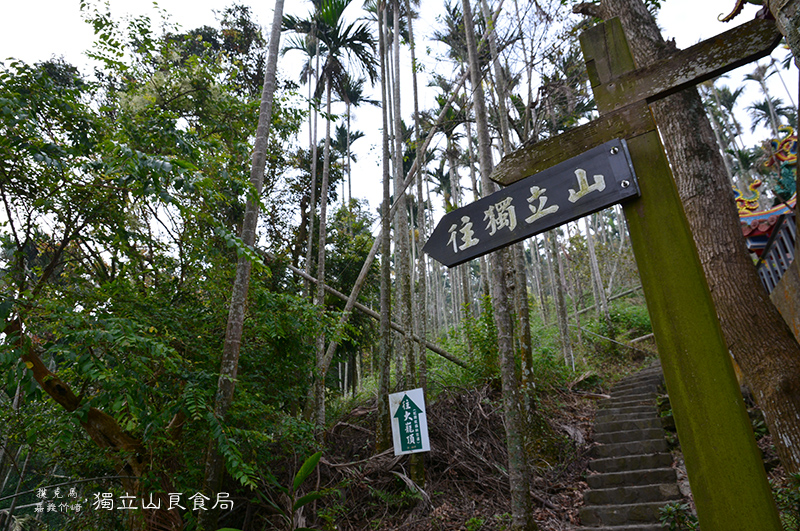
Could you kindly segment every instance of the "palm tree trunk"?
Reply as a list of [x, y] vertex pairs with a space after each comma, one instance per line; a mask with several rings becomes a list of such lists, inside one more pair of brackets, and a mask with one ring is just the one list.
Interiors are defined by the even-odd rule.
[[393, 0], [393, 43], [394, 75], [393, 91], [394, 95], [395, 171], [395, 196], [398, 202], [396, 221], [397, 232], [395, 260], [398, 266], [397, 279], [401, 309], [401, 323], [408, 333], [402, 337], [402, 357], [405, 361], [405, 374], [406, 386], [415, 387], [416, 367], [413, 342], [410, 336], [413, 328], [413, 307], [411, 283], [410, 243], [407, 196], [403, 186], [404, 179], [403, 164], [403, 154], [404, 148], [401, 123], [401, 95], [400, 86], [401, 78], [399, 41], [400, 37], [399, 21], [400, 17], [399, 0]]
[[[523, 384], [527, 392], [531, 378], [532, 356], [530, 322], [530, 313], [523, 243], [517, 243], [511, 249], [514, 265], [514, 283], [517, 287], [514, 291], [514, 303], [518, 324], [516, 328], [523, 362]], [[502, 142], [502, 151], [504, 155], [510, 153], [512, 148], [508, 121], [507, 98], [506, 85], [497, 49], [496, 36], [494, 30], [494, 20], [486, 0], [480, 0], [484, 17], [489, 27], [488, 41], [494, 69], [500, 127]]]
[[556, 314], [559, 333], [562, 349], [562, 355], [566, 365], [574, 370], [574, 357], [568, 328], [567, 309], [565, 293], [565, 281], [560, 251], [555, 231], [551, 231], [548, 237], [550, 240], [550, 260], [553, 265], [553, 288], [555, 292]]
[[[387, 90], [386, 81], [387, 77], [385, 31], [383, 21], [383, 14], [378, 12], [379, 32], [379, 53], [380, 59], [383, 132], [382, 137], [382, 166], [383, 188], [381, 250], [380, 316], [380, 337], [378, 361], [378, 415], [376, 441], [376, 449], [379, 453], [392, 445], [388, 398], [390, 383], [390, 370], [392, 333], [391, 328], [391, 266], [390, 262], [391, 246], [390, 236], [391, 220], [389, 213], [391, 201], [389, 162], [390, 158], [389, 147]], [[379, 3], [380, 8], [385, 12], [386, 3]]]
[[[252, 264], [248, 256], [241, 256], [238, 260], [231, 298], [225, 341], [223, 348], [220, 371], [213, 414], [223, 423], [228, 409], [232, 402], [237, 372], [245, 309], [248, 294], [251, 268]], [[276, 74], [284, 0], [276, 0], [269, 44], [268, 56], [251, 167], [251, 183], [256, 193], [256, 198], [260, 196], [263, 186], [268, 140], [271, 123], [274, 90], [276, 86]], [[223, 460], [218, 451], [216, 442], [212, 437], [206, 456], [204, 482], [205, 492], [221, 492], [223, 477]], [[259, 211], [259, 202], [247, 200], [241, 236], [244, 245], [252, 248], [256, 240], [256, 229]], [[217, 529], [218, 511], [210, 510], [201, 513], [198, 523], [198, 529], [205, 531]]]
[[[410, 48], [414, 111], [414, 144], [416, 148], [416, 159], [420, 162], [417, 166], [417, 232], [415, 236], [415, 241], [422, 242], [425, 238], [425, 205], [423, 193], [423, 155], [421, 143], [421, 130], [418, 95], [415, 42], [413, 28], [413, 18], [411, 9], [410, 0], [405, 0]], [[415, 297], [417, 318], [415, 324], [415, 331], [420, 338], [426, 338], [428, 329], [428, 316], [425, 296], [427, 287], [425, 258], [421, 250], [421, 245], [418, 245], [419, 253], [417, 257], [417, 279]], [[419, 453], [411, 455], [412, 478], [417, 484], [425, 486], [425, 459], [424, 454]], [[427, 396], [427, 353], [426, 348], [420, 345], [418, 355], [419, 363], [418, 368], [417, 385], [423, 389], [423, 393]]]
[[[308, 223], [308, 234], [306, 256], [306, 264], [305, 271], [307, 275], [312, 275], [313, 239], [317, 200], [316, 195], [317, 182], [318, 134], [318, 116], [317, 107], [314, 103], [312, 117], [312, 126], [310, 132], [310, 144], [309, 148], [311, 156], [311, 184]], [[315, 80], [319, 83], [320, 71], [320, 39], [316, 35], [315, 74]], [[306, 294], [311, 297], [312, 289], [310, 283], [306, 283]]]
[[735, 186], [736, 184], [733, 178], [733, 173], [728, 159], [725, 155], [724, 150], [725, 148], [721, 131], [722, 128], [718, 121], [716, 114], [713, 112], [708, 112], [711, 118], [710, 121], [718, 147], [721, 153], [722, 160], [731, 186]]
[[[477, 201], [481, 196], [474, 168], [473, 162], [475, 159], [472, 143], [472, 136], [471, 123], [468, 119], [466, 123], [469, 166], [470, 177], [473, 190], [473, 199]], [[480, 262], [481, 287], [482, 297], [490, 297], [490, 279], [488, 271], [488, 262], [487, 257], [483, 256], [479, 258]]]
[[542, 324], [546, 326], [548, 322], [548, 317], [544, 282], [545, 278], [544, 267], [541, 261], [541, 257], [539, 253], [539, 241], [538, 236], [534, 236], [530, 241], [530, 249], [532, 260], [531, 266], [536, 285], [536, 294], [538, 295]]
[[[532, 516], [531, 502], [527, 471], [527, 463], [524, 436], [524, 429], [514, 355], [511, 318], [505, 279], [506, 275], [505, 260], [506, 251], [501, 250], [492, 254], [490, 259], [493, 278], [492, 288], [494, 317], [498, 335], [498, 345], [501, 367], [501, 375], [506, 423], [506, 438], [508, 450], [512, 516], [512, 530], [536, 530], [537, 526]], [[489, 179], [493, 166], [490, 140], [480, 71], [478, 61], [477, 45], [471, 21], [473, 20], [470, 0], [462, 0], [467, 47], [469, 58], [471, 80], [474, 92], [474, 103], [479, 146], [479, 159], [483, 192], [488, 195], [494, 190], [494, 183]]]
[[[318, 311], [322, 316], [325, 312], [325, 292], [324, 288], [326, 269], [325, 259], [326, 255], [328, 190], [329, 186], [331, 145], [331, 102], [332, 96], [331, 81], [326, 79], [326, 133], [323, 151], [323, 169], [320, 193], [319, 236], [317, 266], [317, 276], [318, 281], [315, 302]], [[315, 420], [318, 427], [323, 428], [325, 424], [325, 380], [328, 367], [325, 361], [325, 347], [326, 335], [323, 327], [318, 333], [316, 340], [316, 371], [314, 383]]]
[[347, 201], [348, 209], [352, 199], [352, 190], [351, 167], [352, 160], [351, 151], [351, 104], [347, 100], [346, 105], [347, 140], [346, 155], [347, 183], [348, 189]]
[[[524, 63], [527, 77], [527, 99], [525, 107], [526, 111], [522, 117], [523, 123], [523, 130], [525, 137], [518, 139], [522, 142], [527, 141], [532, 132], [532, 118], [531, 114], [528, 110], [533, 108], [533, 97], [532, 93], [533, 83], [533, 61], [528, 60]], [[518, 0], [514, 0], [514, 4], [518, 31], [521, 36], [521, 41], [523, 57], [529, 57], [525, 39], [525, 34], [522, 27], [522, 18], [520, 13]]]
[[765, 76], [763, 76], [758, 79], [759, 84], [767, 102], [769, 111], [769, 116], [774, 138], [779, 138], [779, 131], [780, 123], [772, 100], [766, 82]]
[[612, 330], [607, 298], [604, 289], [604, 285], [600, 273], [595, 248], [594, 237], [591, 230], [588, 217], [584, 217], [587, 243], [590, 260], [590, 267], [595, 305], [598, 314], [605, 322], [607, 332]]

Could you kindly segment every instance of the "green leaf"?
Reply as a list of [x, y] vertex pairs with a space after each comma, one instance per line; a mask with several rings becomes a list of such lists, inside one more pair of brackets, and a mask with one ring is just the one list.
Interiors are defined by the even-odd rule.
[[300, 486], [308, 477], [317, 465], [323, 452], [317, 452], [311, 456], [304, 462], [294, 479], [293, 486], [293, 490], [297, 490]]
[[318, 499], [322, 498], [322, 494], [316, 491], [308, 494], [304, 496], [297, 500], [293, 506], [292, 510], [295, 511], [307, 504]]
[[230, 528], [226, 527], [227, 528], [221, 528], [216, 531], [242, 531], [242, 530], [234, 528]]
[[279, 506], [274, 502], [268, 498], [265, 497], [264, 500], [265, 501], [271, 506], [278, 511], [279, 514], [285, 518], [289, 518], [288, 517], [285, 511]]

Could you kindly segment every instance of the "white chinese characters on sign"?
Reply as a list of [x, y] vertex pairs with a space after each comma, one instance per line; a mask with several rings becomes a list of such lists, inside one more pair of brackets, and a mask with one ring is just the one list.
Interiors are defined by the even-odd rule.
[[574, 172], [578, 180], [579, 189], [577, 191], [570, 189], [569, 192], [570, 192], [568, 200], [572, 203], [574, 203], [589, 193], [595, 191], [603, 191], [605, 188], [605, 179], [603, 175], [594, 175], [595, 184], [589, 185], [588, 183], [586, 171], [582, 169], [578, 169]]
[[497, 230], [506, 227], [512, 231], [516, 228], [517, 223], [515, 207], [511, 205], [513, 197], [508, 197], [490, 206], [484, 213], [484, 221], [488, 220], [487, 228], [490, 236], [495, 234]]
[[[558, 205], [552, 205], [549, 207], [545, 207], [548, 199], [544, 194], [547, 190], [544, 188], [540, 188], [537, 186], [530, 187], [531, 196], [526, 200], [530, 203], [529, 207], [532, 213], [532, 215], [525, 219], [526, 223], [530, 224], [547, 215], [558, 211], [559, 207]], [[533, 204], [538, 200], [538, 205]]]
[[464, 250], [478, 244], [480, 240], [474, 237], [473, 224], [468, 216], [462, 216], [461, 220], [462, 224], [462, 228], [457, 231], [462, 233], [461, 239], [462, 243], [459, 246], [456, 240], [456, 233], [457, 225], [453, 224], [449, 229], [450, 237], [448, 245], [452, 243], [455, 254], [460, 250]]
[[[486, 224], [484, 231], [487, 237], [495, 236], [502, 229], [515, 230], [518, 226], [516, 207], [512, 204], [514, 196], [507, 196], [488, 206], [483, 212], [483, 220]], [[530, 195], [526, 198], [531, 215], [524, 218], [525, 224], [532, 224], [547, 216], [558, 212], [563, 205], [569, 210], [569, 206], [564, 203], [558, 204], [559, 199], [563, 201], [564, 189], [560, 187], [556, 189], [555, 193], [563, 196], [553, 198], [548, 193], [548, 188], [532, 185], [529, 189]], [[457, 254], [479, 244], [484, 236], [475, 232], [481, 230], [480, 226], [476, 228], [470, 215], [462, 215], [459, 223], [452, 223], [448, 230], [449, 234], [448, 247], [452, 246], [453, 253]], [[592, 176], [593, 181], [590, 185], [586, 170], [579, 168], [573, 171], [577, 181], [577, 189], [569, 188], [567, 200], [574, 204], [593, 192], [600, 193], [606, 189], [606, 180], [604, 175], [596, 174]]]

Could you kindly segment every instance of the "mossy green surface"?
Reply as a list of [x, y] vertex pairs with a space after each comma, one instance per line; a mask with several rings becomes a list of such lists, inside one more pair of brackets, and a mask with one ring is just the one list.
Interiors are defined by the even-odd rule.
[[[743, 531], [781, 529], [780, 522], [715, 311], [690, 230], [654, 123], [651, 131], [626, 139], [642, 197], [624, 204], [624, 209], [649, 311], [701, 527], [708, 530]], [[581, 41], [593, 85], [611, 86], [613, 78], [634, 67], [620, 22], [615, 19], [584, 32]]]

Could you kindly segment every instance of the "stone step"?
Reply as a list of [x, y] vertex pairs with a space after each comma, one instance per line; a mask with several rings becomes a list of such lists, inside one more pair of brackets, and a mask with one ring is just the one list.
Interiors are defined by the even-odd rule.
[[602, 424], [619, 422], [632, 421], [658, 420], [662, 420], [658, 413], [653, 409], [650, 411], [642, 411], [630, 413], [619, 413], [610, 415], [602, 416], [594, 421], [598, 424]]
[[639, 384], [634, 386], [623, 388], [614, 388], [609, 391], [609, 395], [613, 398], [628, 396], [633, 394], [650, 393], [658, 395], [660, 388], [657, 384]]
[[587, 505], [617, 505], [652, 502], [666, 502], [680, 499], [681, 495], [677, 482], [655, 484], [640, 486], [627, 486], [604, 489], [595, 489], [584, 492], [584, 503]]
[[615, 387], [628, 385], [637, 383], [648, 382], [659, 382], [663, 381], [663, 374], [660, 372], [648, 372], [646, 373], [639, 373], [635, 375], [624, 378], [616, 382]]
[[671, 482], [676, 483], [677, 479], [677, 475], [675, 469], [671, 468], [658, 468], [654, 469], [647, 469], [594, 474], [587, 476], [587, 483], [591, 489], [606, 489], [619, 487], [640, 486], [658, 484]]
[[653, 375], [658, 375], [662, 374], [662, 371], [660, 365], [653, 365], [653, 366], [642, 369], [635, 373], [622, 378], [623, 381], [626, 380], [639, 378], [644, 376]]
[[628, 420], [612, 420], [610, 419], [594, 423], [594, 433], [600, 433], [622, 431], [638, 429], [641, 430], [655, 428], [662, 428], [661, 420], [657, 417], [649, 417], [645, 418]]
[[657, 415], [655, 404], [651, 405], [641, 405], [617, 407], [597, 410], [596, 419], [605, 419], [608, 417], [631, 414], [649, 414], [653, 416]]
[[619, 397], [628, 396], [634, 394], [650, 393], [657, 394], [658, 389], [656, 385], [650, 384], [645, 385], [639, 385], [628, 387], [619, 388], [615, 387], [610, 390], [608, 394], [613, 397]]
[[595, 472], [604, 473], [646, 469], [671, 467], [673, 460], [672, 454], [666, 453], [652, 453], [646, 454], [605, 458], [592, 460], [589, 464], [589, 469]]
[[[659, 508], [665, 505], [665, 502], [649, 502], [647, 503], [607, 506], [585, 506], [579, 509], [580, 518], [583, 525], [599, 527], [600, 526], [631, 526], [635, 524], [657, 524], [659, 521]], [[640, 527], [634, 527], [631, 529], [637, 529]]]
[[623, 431], [619, 431], [599, 433], [595, 433], [594, 440], [603, 444], [609, 444], [629, 442], [663, 438], [665, 434], [662, 428], [658, 427], [659, 428], [637, 429]]
[[668, 444], [664, 437], [657, 439], [620, 443], [599, 445], [592, 448], [591, 453], [592, 457], [599, 458], [621, 457], [645, 454], [663, 453], [668, 451]]
[[639, 385], [663, 385], [663, 375], [659, 373], [657, 374], [646, 374], [639, 376], [624, 379], [617, 382], [612, 388], [612, 390]]
[[616, 383], [611, 389], [612, 392], [646, 386], [659, 386], [663, 385], [663, 377], [660, 375], [648, 375], [634, 379], [622, 380]]
[[641, 395], [633, 395], [616, 398], [604, 399], [600, 400], [598, 405], [603, 409], [629, 407], [644, 405], [651, 407], [656, 407], [656, 394], [643, 394]]

